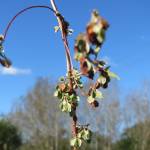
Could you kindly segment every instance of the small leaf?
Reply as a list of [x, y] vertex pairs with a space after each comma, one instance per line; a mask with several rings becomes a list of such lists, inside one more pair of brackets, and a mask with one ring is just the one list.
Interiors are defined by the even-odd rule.
[[119, 80], [120, 80], [120, 77], [116, 74], [108, 70], [107, 72], [110, 77], [115, 78]]
[[54, 93], [54, 97], [58, 97], [58, 91], [57, 89]]
[[90, 134], [89, 130], [85, 129], [83, 131], [82, 138], [85, 140], [89, 140], [90, 138]]
[[83, 54], [78, 52], [76, 52], [74, 57], [75, 59], [75, 60], [79, 61], [83, 56]]
[[72, 140], [71, 138], [70, 144], [72, 147], [76, 147], [77, 148], [81, 147], [82, 143], [82, 140], [79, 138], [73, 138]]
[[87, 99], [88, 103], [90, 103], [90, 104], [94, 102], [96, 100], [91, 96], [90, 95]]
[[98, 78], [98, 82], [103, 85], [107, 82], [105, 81], [107, 81], [105, 77], [101, 76]]
[[76, 142], [76, 138], [74, 138], [70, 140], [70, 144], [73, 148], [74, 147]]
[[64, 112], [71, 112], [71, 104], [64, 100], [61, 104], [60, 102], [60, 107], [63, 113]]
[[74, 31], [73, 29], [68, 29], [68, 35], [72, 35]]
[[97, 46], [94, 50], [95, 53], [98, 54], [100, 50], [100, 47]]
[[97, 39], [99, 43], [103, 43], [103, 42], [105, 39], [105, 30], [102, 29], [97, 36]]
[[98, 90], [96, 90], [96, 98], [100, 99], [104, 98], [102, 92]]
[[59, 26], [55, 26], [54, 29], [55, 33], [59, 31], [60, 27]]
[[61, 82], [65, 81], [64, 77], [60, 77], [59, 80]]

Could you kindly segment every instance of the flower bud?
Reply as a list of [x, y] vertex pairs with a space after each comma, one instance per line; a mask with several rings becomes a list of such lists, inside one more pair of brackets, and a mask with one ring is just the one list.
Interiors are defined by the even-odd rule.
[[0, 64], [4, 67], [9, 68], [11, 65], [12, 64], [10, 60], [6, 59], [0, 59]]
[[0, 41], [3, 41], [4, 40], [4, 36], [2, 35], [0, 35]]
[[61, 83], [60, 85], [59, 83], [59, 88], [61, 91], [65, 91], [66, 87], [65, 83]]
[[91, 103], [91, 106], [95, 108], [99, 106], [99, 102], [95, 100]]

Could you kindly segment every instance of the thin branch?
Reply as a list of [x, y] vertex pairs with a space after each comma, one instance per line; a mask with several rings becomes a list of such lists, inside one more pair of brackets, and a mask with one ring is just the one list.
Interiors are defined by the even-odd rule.
[[5, 40], [8, 32], [11, 26], [17, 17], [20, 16], [20, 15], [28, 10], [35, 8], [43, 8], [48, 9], [56, 14], [55, 10], [54, 10], [48, 6], [38, 5], [36, 6], [31, 6], [24, 9], [20, 11], [11, 19], [6, 28], [4, 32], [4, 40]]
[[60, 14], [57, 8], [54, 0], [50, 0], [53, 10], [56, 12], [55, 14], [58, 21], [59, 26], [61, 31], [61, 34], [64, 45], [66, 52], [67, 66], [67, 70], [70, 74], [72, 72], [73, 68], [71, 58], [70, 51], [68, 43], [67, 37], [64, 30], [63, 25], [62, 19], [61, 19], [60, 15], [57, 14]]
[[[72, 76], [72, 72], [73, 68], [72, 63], [70, 52], [70, 51], [67, 38], [66, 32], [63, 26], [63, 21], [60, 15], [56, 15], [59, 14], [60, 14], [57, 8], [54, 0], [50, 0], [52, 7], [55, 11], [57, 13], [55, 14], [58, 21], [59, 26], [61, 31], [61, 34], [64, 45], [66, 52], [67, 68], [67, 72], [68, 72], [70, 77]], [[72, 133], [75, 138], [77, 135], [77, 120], [76, 111], [76, 107], [75, 105], [74, 111], [74, 115], [72, 117], [72, 124], [71, 122], [72, 128]], [[73, 89], [72, 78], [70, 78], [70, 84], [72, 91]], [[73, 149], [76, 150], [78, 150], [74, 147]]]

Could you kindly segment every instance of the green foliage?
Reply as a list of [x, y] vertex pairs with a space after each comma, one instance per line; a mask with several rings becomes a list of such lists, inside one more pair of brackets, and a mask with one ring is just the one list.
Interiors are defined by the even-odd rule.
[[90, 143], [91, 139], [92, 133], [89, 129], [81, 127], [82, 128], [78, 127], [78, 132], [77, 136], [71, 139], [70, 144], [72, 147], [76, 147], [77, 148], [81, 147], [81, 146], [83, 142], [84, 141], [88, 143]]
[[71, 112], [73, 111], [74, 107], [78, 105], [79, 99], [79, 97], [76, 92], [75, 89], [80, 88], [84, 87], [83, 86], [82, 82], [80, 80], [81, 78], [78, 71], [74, 69], [72, 73], [71, 80], [72, 80], [73, 88], [73, 90], [70, 86], [70, 78], [68, 73], [66, 77], [61, 77], [59, 84], [57, 85], [56, 90], [54, 94], [54, 96], [58, 98], [59, 100], [60, 98], [60, 106], [59, 104], [61, 111], [66, 112], [72, 113]]
[[21, 136], [17, 128], [8, 121], [2, 119], [1, 121], [0, 119], [0, 150], [16, 150], [21, 146], [22, 142]]

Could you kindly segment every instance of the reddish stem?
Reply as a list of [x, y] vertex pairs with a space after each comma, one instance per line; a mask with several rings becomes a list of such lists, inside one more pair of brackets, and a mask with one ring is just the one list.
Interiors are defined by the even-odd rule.
[[48, 9], [53, 12], [56, 13], [53, 9], [48, 6], [38, 5], [35, 6], [31, 6], [24, 9], [20, 11], [11, 19], [6, 28], [4, 32], [4, 39], [5, 41], [8, 31], [13, 23], [17, 17], [28, 10], [35, 8], [43, 8]]
[[[72, 73], [73, 68], [71, 58], [70, 51], [68, 43], [67, 36], [65, 33], [63, 26], [63, 23], [59, 15], [56, 15], [60, 13], [59, 12], [57, 8], [54, 0], [50, 0], [51, 4], [53, 9], [55, 10], [56, 14], [55, 14], [58, 21], [61, 32], [62, 38], [66, 52], [67, 66], [67, 72], [69, 73], [70, 79], [70, 86], [73, 91], [72, 77], [71, 79]], [[72, 117], [72, 133], [75, 138], [77, 135], [77, 120], [76, 111], [76, 107], [75, 105], [74, 111], [74, 115]], [[75, 147], [74, 150], [77, 150]]]

